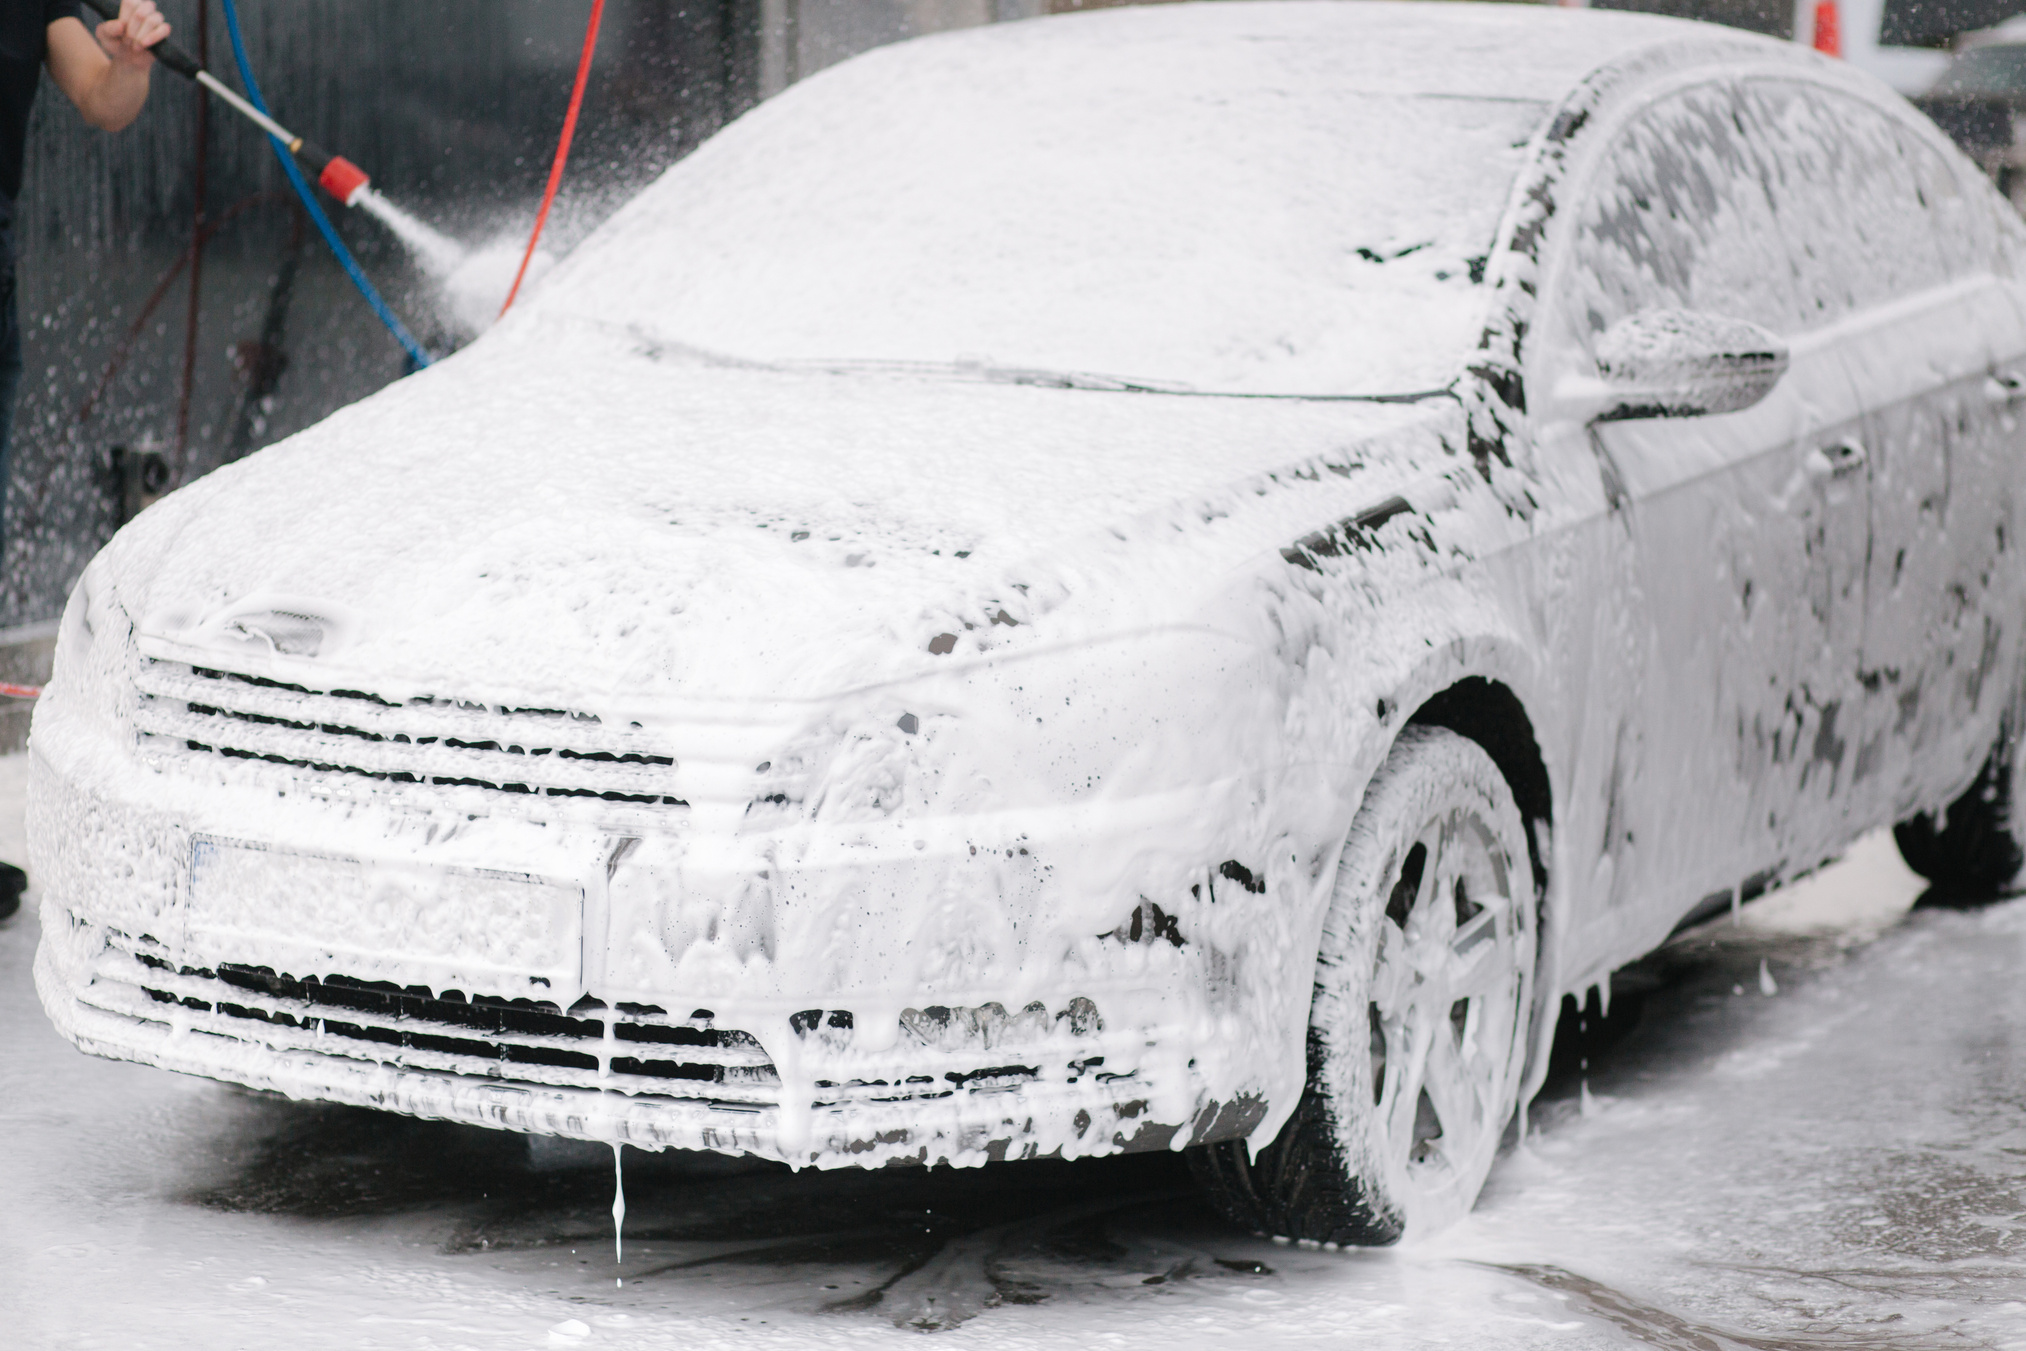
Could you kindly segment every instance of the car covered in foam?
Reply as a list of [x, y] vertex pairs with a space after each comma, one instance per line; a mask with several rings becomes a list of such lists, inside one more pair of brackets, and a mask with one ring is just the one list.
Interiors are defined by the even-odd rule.
[[1559, 1004], [1689, 923], [1805, 872], [1866, 830], [1898, 822], [1910, 861], [1968, 895], [2012, 880], [2010, 737], [2021, 686], [2022, 225], [1948, 141], [1873, 80], [1786, 44], [1651, 16], [1467, 5], [1244, 3], [1088, 13], [933, 37], [846, 61], [747, 114], [614, 215], [507, 320], [461, 353], [151, 507], [85, 569], [33, 729], [31, 826], [44, 923], [37, 982], [58, 1029], [87, 1051], [306, 1097], [576, 1138], [864, 1167], [1188, 1148], [1214, 1198], [1250, 1225], [1312, 1239], [1379, 1242], [1467, 1209], [1546, 1050]]

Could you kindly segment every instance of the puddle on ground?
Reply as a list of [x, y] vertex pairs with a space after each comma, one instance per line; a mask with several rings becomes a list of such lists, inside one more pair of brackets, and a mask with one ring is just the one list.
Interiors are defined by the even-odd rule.
[[1638, 1344], [1666, 1351], [1827, 1351], [1903, 1351], [1908, 1344], [1884, 1332], [1868, 1328], [1789, 1332], [1772, 1339], [1697, 1323], [1594, 1280], [1551, 1264], [1491, 1264], [1490, 1269], [1501, 1271], [1563, 1298], [1568, 1309], [1609, 1325]]

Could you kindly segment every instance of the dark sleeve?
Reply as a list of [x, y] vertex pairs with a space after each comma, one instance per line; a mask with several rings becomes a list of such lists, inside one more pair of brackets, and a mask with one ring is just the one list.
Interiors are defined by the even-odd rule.
[[[64, 18], [77, 18], [84, 22], [78, 0], [43, 0], [45, 30], [48, 25]], [[86, 22], [87, 29], [95, 28], [96, 22]]]

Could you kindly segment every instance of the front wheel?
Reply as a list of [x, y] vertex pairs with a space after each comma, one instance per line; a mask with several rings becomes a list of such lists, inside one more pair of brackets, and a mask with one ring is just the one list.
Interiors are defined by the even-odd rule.
[[1318, 958], [1308, 1042], [1308, 1083], [1297, 1109], [1273, 1143], [1253, 1158], [1241, 1140], [1191, 1150], [1192, 1167], [1212, 1202], [1237, 1223], [1275, 1236], [1371, 1246], [1440, 1229], [1471, 1209], [1518, 1099], [1529, 1026], [1538, 932], [1525, 830], [1509, 788], [1483, 748], [1446, 729], [1414, 727], [1404, 732], [1369, 785], [1345, 846]]

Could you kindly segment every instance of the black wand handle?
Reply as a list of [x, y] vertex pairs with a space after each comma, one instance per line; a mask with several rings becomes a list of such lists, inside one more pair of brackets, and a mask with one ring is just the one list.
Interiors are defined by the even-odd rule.
[[[170, 41], [166, 39], [149, 49], [155, 58], [168, 69], [193, 81], [203, 69], [197, 61]], [[119, 17], [119, 0], [82, 0], [83, 4], [109, 21]]]

